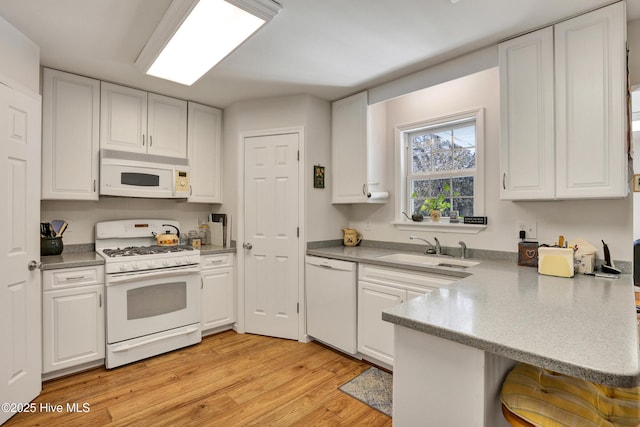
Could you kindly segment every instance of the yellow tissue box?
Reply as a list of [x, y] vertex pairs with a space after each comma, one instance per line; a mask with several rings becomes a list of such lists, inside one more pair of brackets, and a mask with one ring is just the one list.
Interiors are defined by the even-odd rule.
[[574, 277], [574, 252], [573, 248], [560, 248], [540, 247], [538, 250], [538, 270], [539, 274], [562, 277]]

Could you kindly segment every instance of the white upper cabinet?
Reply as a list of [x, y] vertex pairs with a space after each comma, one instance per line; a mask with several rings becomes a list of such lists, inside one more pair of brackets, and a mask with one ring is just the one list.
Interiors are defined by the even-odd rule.
[[554, 199], [555, 154], [554, 133], [553, 29], [549, 27], [499, 44], [499, 59], [501, 110], [501, 199]]
[[558, 198], [623, 197], [628, 193], [626, 134], [627, 113], [626, 102], [627, 83], [626, 64], [626, 22], [624, 2], [615, 4], [561, 23], [555, 26], [556, 129], [557, 167], [556, 189]]
[[100, 84], [98, 80], [45, 68], [43, 72], [43, 117], [42, 140], [42, 199], [75, 200], [98, 200], [99, 130]]
[[102, 82], [101, 87], [101, 115], [100, 138], [100, 148], [131, 152], [146, 153], [147, 113], [147, 92], [135, 89]]
[[100, 148], [182, 158], [186, 158], [187, 152], [187, 102], [181, 100], [109, 83], [101, 82], [101, 107]]
[[185, 101], [160, 95], [148, 93], [148, 153], [157, 155], [183, 158], [187, 158], [187, 102]]
[[222, 114], [221, 110], [191, 102], [188, 102], [188, 155], [191, 179], [191, 192], [188, 202], [211, 203], [222, 203], [222, 150], [221, 146]]
[[499, 53], [501, 101], [501, 198], [511, 200], [543, 199], [610, 198], [626, 197], [628, 190], [627, 173], [626, 126], [626, 22], [624, 4], [620, 2], [500, 44]]
[[362, 92], [332, 103], [332, 204], [387, 202], [383, 199], [370, 198], [371, 193], [384, 191], [385, 179], [384, 153], [385, 149], [384, 139], [379, 136], [384, 136], [384, 131], [378, 133], [378, 126], [384, 128], [385, 122], [384, 105], [368, 106], [368, 92]]

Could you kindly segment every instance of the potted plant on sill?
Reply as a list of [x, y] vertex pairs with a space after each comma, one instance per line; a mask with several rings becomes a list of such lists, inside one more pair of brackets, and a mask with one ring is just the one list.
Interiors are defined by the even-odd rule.
[[[416, 209], [416, 212], [412, 215], [412, 219], [416, 221], [413, 217], [417, 215], [423, 217], [426, 211], [429, 215], [432, 222], [440, 222], [442, 211], [451, 208], [451, 203], [444, 198], [450, 194], [450, 186], [447, 182], [443, 187], [444, 192], [435, 197], [425, 199], [421, 206]], [[417, 194], [414, 190], [412, 194], [412, 198], [417, 198]], [[453, 195], [458, 196], [460, 192], [454, 191]], [[421, 222], [422, 219], [417, 220]]]

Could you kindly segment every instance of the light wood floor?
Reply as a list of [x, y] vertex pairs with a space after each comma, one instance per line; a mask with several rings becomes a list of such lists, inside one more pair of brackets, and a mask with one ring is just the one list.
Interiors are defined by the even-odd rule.
[[[111, 370], [100, 368], [43, 383], [43, 392], [34, 402], [39, 409], [41, 404], [64, 405], [62, 414], [42, 412], [17, 414], [3, 426], [214, 426], [236, 426], [257, 425], [290, 426], [341, 425], [392, 426], [390, 418], [338, 390], [338, 387], [368, 368], [366, 363], [347, 357], [314, 342], [306, 344], [292, 341], [227, 331], [204, 339], [200, 344]], [[90, 411], [85, 413], [70, 413], [66, 411], [67, 403], [89, 404]]]

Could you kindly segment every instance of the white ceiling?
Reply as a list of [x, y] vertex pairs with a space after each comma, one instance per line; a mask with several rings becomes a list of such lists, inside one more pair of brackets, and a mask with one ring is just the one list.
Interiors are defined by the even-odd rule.
[[[144, 75], [133, 63], [172, 0], [1, 0], [0, 15], [32, 39], [41, 49], [42, 65], [224, 108], [235, 101], [255, 98], [305, 93], [329, 100], [335, 100], [365, 88], [369, 88], [509, 37], [606, 4], [612, 0], [461, 0], [455, 4], [450, 0], [279, 0], [283, 8], [272, 21], [190, 88]], [[628, 20], [640, 18], [640, 0], [627, 0]]]

